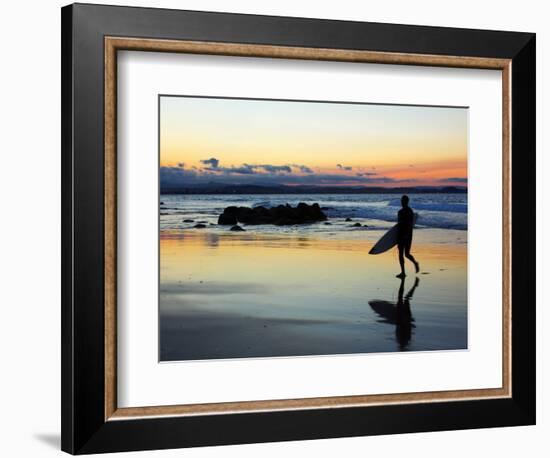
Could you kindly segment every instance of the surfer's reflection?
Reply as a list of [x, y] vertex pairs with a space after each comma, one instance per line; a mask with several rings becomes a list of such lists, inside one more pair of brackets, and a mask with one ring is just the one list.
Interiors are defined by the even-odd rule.
[[412, 334], [412, 328], [415, 327], [410, 306], [410, 302], [413, 296], [415, 290], [419, 284], [419, 279], [415, 278], [415, 283], [404, 297], [405, 278], [401, 278], [398, 293], [398, 299], [396, 305], [388, 301], [377, 300], [369, 301], [371, 308], [383, 319], [378, 322], [395, 325], [395, 334], [400, 350], [405, 350], [410, 342]]

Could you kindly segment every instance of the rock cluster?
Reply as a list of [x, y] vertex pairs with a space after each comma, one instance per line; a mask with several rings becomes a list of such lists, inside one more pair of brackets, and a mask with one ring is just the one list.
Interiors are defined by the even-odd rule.
[[295, 207], [291, 207], [289, 204], [268, 208], [261, 206], [252, 208], [248, 207], [240, 207], [232, 206], [225, 208], [224, 212], [218, 217], [218, 224], [223, 225], [235, 225], [238, 223], [243, 223], [251, 225], [264, 224], [285, 225], [308, 224], [326, 220], [328, 218], [317, 203], [310, 205], [304, 203], [300, 203]]

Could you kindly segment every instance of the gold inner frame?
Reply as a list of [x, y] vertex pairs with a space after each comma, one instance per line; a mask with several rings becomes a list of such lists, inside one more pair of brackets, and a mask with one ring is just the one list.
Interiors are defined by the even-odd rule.
[[[511, 60], [490, 58], [412, 54], [335, 49], [170, 40], [111, 37], [104, 37], [104, 72], [104, 161], [105, 185], [104, 196], [105, 234], [104, 272], [105, 304], [105, 382], [104, 409], [106, 421], [132, 419], [155, 416], [180, 416], [268, 411], [367, 406], [375, 405], [467, 400], [511, 397], [511, 151]], [[396, 394], [361, 395], [294, 399], [233, 402], [119, 408], [117, 404], [117, 263], [117, 123], [117, 50], [122, 50], [272, 58], [408, 65], [437, 66], [501, 70], [502, 74], [502, 184], [503, 214], [502, 218], [503, 238], [502, 254], [503, 258], [502, 270], [503, 278], [502, 303], [502, 388], [401, 393]]]

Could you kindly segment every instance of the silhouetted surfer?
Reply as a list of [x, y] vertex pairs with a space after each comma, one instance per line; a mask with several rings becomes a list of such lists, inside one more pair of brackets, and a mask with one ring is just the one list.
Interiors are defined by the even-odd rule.
[[397, 276], [399, 278], [403, 278], [406, 276], [404, 264], [404, 257], [410, 260], [414, 265], [417, 274], [419, 271], [419, 264], [410, 252], [411, 248], [414, 223], [414, 211], [408, 206], [409, 198], [407, 195], [403, 195], [401, 199], [402, 208], [398, 212], [398, 231], [397, 244], [399, 252], [399, 260], [401, 271]]

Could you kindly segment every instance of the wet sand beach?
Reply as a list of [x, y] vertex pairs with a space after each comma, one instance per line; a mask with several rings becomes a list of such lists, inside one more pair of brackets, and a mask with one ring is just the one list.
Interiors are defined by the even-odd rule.
[[416, 230], [412, 252], [421, 264], [421, 272], [415, 276], [411, 263], [407, 265], [408, 275], [403, 284], [395, 276], [399, 271], [396, 249], [374, 257], [367, 252], [384, 231], [361, 231], [333, 236], [221, 231], [193, 229], [160, 231], [160, 361], [167, 361], [254, 357], [294, 356], [409, 351], [458, 350], [467, 348], [467, 231], [428, 229]]

